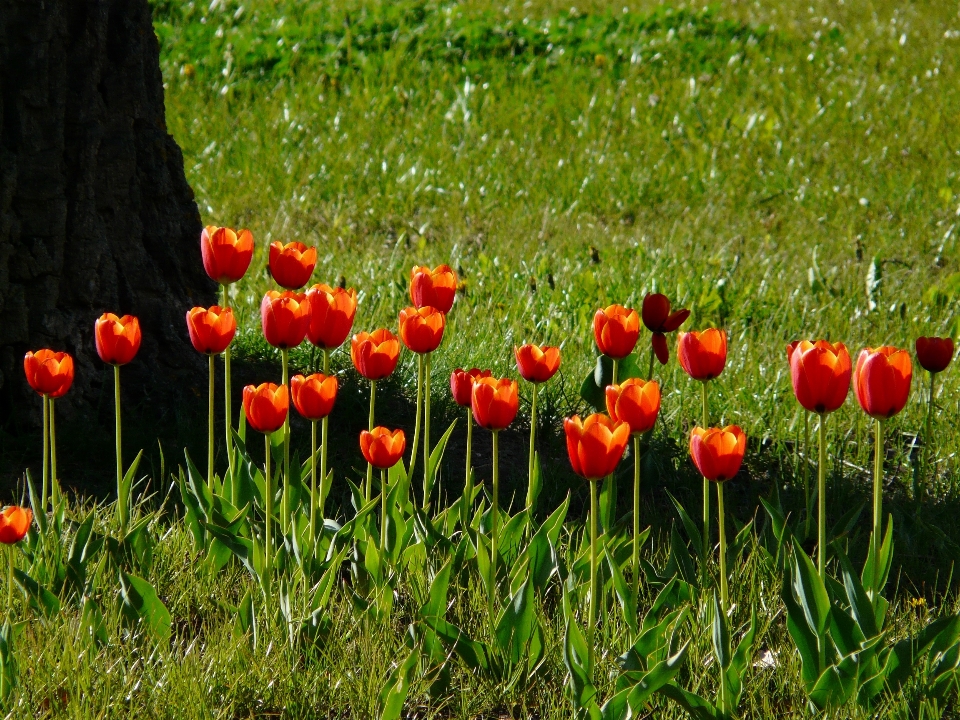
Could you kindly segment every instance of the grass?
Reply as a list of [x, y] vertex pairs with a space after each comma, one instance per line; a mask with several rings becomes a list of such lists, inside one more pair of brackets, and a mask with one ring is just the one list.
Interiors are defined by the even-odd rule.
[[[948, 3], [733, 2], [708, 8], [640, 2], [400, 2], [303, 3], [286, 0], [179, 2], [154, 0], [170, 131], [184, 150], [187, 175], [206, 223], [251, 227], [259, 246], [250, 274], [230, 292], [241, 322], [238, 351], [252, 380], [279, 380], [278, 359], [259, 334], [258, 301], [268, 287], [266, 244], [297, 239], [319, 247], [316, 281], [345, 282], [361, 294], [356, 328], [392, 327], [407, 298], [408, 269], [416, 263], [451, 263], [464, 282], [434, 366], [435, 430], [456, 417], [442, 380], [458, 365], [515, 375], [511, 347], [527, 340], [562, 345], [563, 367], [541, 396], [546, 509], [575, 494], [562, 548], [579, 543], [586, 489], [570, 474], [558, 436], [562, 416], [583, 409], [577, 389], [596, 359], [589, 325], [596, 307], [616, 302], [639, 307], [644, 293], [657, 290], [693, 312], [684, 328], [724, 327], [730, 335], [729, 365], [710, 390], [714, 420], [741, 424], [750, 438], [746, 469], [728, 489], [729, 513], [742, 522], [758, 518], [733, 594], [740, 623], [747, 607], [762, 608], [760, 648], [776, 654], [777, 669], [755, 668], [748, 676], [743, 717], [805, 716], [799, 665], [783, 621], [779, 574], [762, 561], [758, 499], [777, 491], [787, 509], [799, 513], [802, 413], [792, 397], [783, 346], [797, 337], [828, 337], [856, 350], [885, 343], [910, 346], [917, 335], [957, 335], [960, 269], [957, 265], [960, 18]], [[22, 681], [9, 717], [372, 717], [382, 677], [405, 655], [404, 637], [429, 584], [423, 570], [402, 579], [390, 621], [372, 625], [355, 612], [346, 591], [337, 589], [330, 612], [336, 631], [322, 650], [291, 650], [275, 626], [254, 651], [233, 635], [229, 603], [238, 603], [249, 577], [233, 565], [219, 574], [202, 570], [183, 526], [165, 513], [155, 517], [156, 556], [149, 577], [175, 620], [171, 647], [161, 649], [107, 612], [110, 643], [90, 652], [77, 607], [30, 626], [17, 642]], [[916, 371], [911, 401], [887, 432], [887, 502], [898, 528], [892, 611], [897, 632], [957, 607], [952, 566], [960, 553], [958, 462], [960, 386], [952, 367], [939, 381], [936, 462], [927, 498], [916, 497], [918, 440], [925, 412], [925, 376]], [[539, 718], [570, 718], [562, 656], [563, 620], [556, 586], [537, 607], [549, 644], [543, 676], [527, 694], [487, 682], [458, 665], [446, 699], [427, 701], [424, 680], [415, 680], [407, 705], [412, 717], [492, 717], [524, 710]], [[686, 458], [685, 437], [700, 408], [697, 391], [672, 360], [656, 372], [664, 391], [662, 418], [644, 468], [644, 522], [654, 526], [647, 553], [658, 567], [665, 559], [674, 513], [666, 488], [697, 514], [700, 482]], [[852, 399], [830, 419], [830, 515], [869, 499], [871, 427]], [[360, 476], [355, 432], [365, 424], [365, 390], [353, 376], [346, 352], [333, 355], [345, 384], [334, 418], [337, 513], [351, 513], [342, 477]], [[385, 423], [411, 427], [416, 364], [406, 353], [383, 406]], [[684, 686], [711, 692], [710, 638], [694, 624]], [[505, 495], [523, 496], [526, 451], [522, 409], [518, 429], [505, 443]], [[462, 421], [447, 453], [442, 481], [451, 498], [459, 493], [463, 451]], [[486, 604], [482, 591], [473, 585], [456, 599], [452, 612], [469, 624]], [[604, 624], [604, 667], [614, 669], [624, 630], [614, 617]], [[914, 687], [902, 698], [889, 698], [873, 717], [900, 717]], [[478, 477], [489, 477], [487, 433], [477, 432]], [[117, 596], [118, 581], [103, 568], [98, 587], [103, 598]], [[863, 558], [866, 516], [849, 537], [855, 556]], [[170, 485], [156, 461], [151, 473], [162, 496]], [[681, 717], [674, 705], [657, 705], [655, 717]], [[166, 447], [166, 469], [178, 462], [179, 447]], [[308, 349], [292, 354], [301, 369], [311, 364]], [[835, 718], [868, 716], [845, 707]], [[306, 428], [294, 426], [302, 449]]]

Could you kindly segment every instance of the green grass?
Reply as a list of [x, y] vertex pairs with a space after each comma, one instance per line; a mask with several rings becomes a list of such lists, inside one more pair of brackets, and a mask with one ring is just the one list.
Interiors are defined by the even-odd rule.
[[[395, 328], [412, 264], [449, 262], [464, 281], [434, 365], [435, 437], [455, 415], [444, 388], [451, 368], [477, 366], [514, 376], [512, 346], [528, 341], [562, 345], [564, 366], [542, 395], [547, 510], [573, 489], [573, 507], [562, 545], [581, 533], [585, 487], [571, 476], [558, 435], [562, 416], [583, 409], [577, 388], [596, 358], [590, 325], [596, 307], [616, 302], [639, 307], [645, 292], [657, 290], [694, 312], [684, 328], [724, 327], [730, 335], [728, 366], [710, 391], [715, 420], [740, 424], [750, 436], [746, 469], [727, 489], [732, 516], [764, 526], [757, 500], [777, 489], [788, 509], [799, 513], [802, 413], [792, 396], [783, 346], [800, 336], [844, 341], [852, 350], [888, 343], [911, 347], [916, 335], [957, 335], [960, 268], [957, 264], [960, 20], [950, 3], [734, 2], [705, 9], [643, 2], [464, 2], [154, 1], [170, 131], [180, 144], [204, 222], [251, 228], [259, 245], [250, 274], [230, 292], [241, 321], [238, 353], [258, 380], [279, 380], [278, 359], [259, 334], [259, 299], [269, 287], [265, 249], [270, 240], [301, 240], [320, 249], [315, 281], [344, 280], [361, 294], [356, 329]], [[239, 566], [217, 574], [202, 568], [182, 524], [164, 513], [150, 529], [158, 545], [149, 578], [173, 616], [173, 641], [161, 649], [105, 611], [111, 642], [92, 652], [81, 635], [80, 611], [72, 605], [50, 620], [31, 621], [17, 645], [22, 680], [9, 717], [153, 717], [160, 718], [373, 717], [382, 677], [406, 655], [403, 638], [429, 583], [421, 568], [402, 578], [392, 618], [373, 624], [355, 612], [345, 589], [335, 591], [330, 613], [336, 630], [322, 650], [291, 649], [275, 625], [252, 651], [232, 633], [231, 611], [251, 581]], [[895, 516], [897, 555], [891, 590], [895, 633], [958, 607], [949, 585], [960, 550], [958, 465], [960, 384], [952, 367], [939, 383], [935, 471], [925, 501], [916, 498], [917, 434], [925, 413], [925, 376], [916, 371], [912, 399], [888, 431], [886, 505]], [[558, 584], [537, 609], [547, 631], [548, 655], [541, 679], [526, 693], [491, 684], [457, 664], [446, 700], [428, 702], [424, 680], [416, 679], [406, 707], [418, 717], [493, 718], [525, 709], [536, 718], [568, 718]], [[686, 433], [699, 414], [699, 395], [674, 360], [656, 373], [663, 386], [663, 413], [645, 467], [644, 521], [655, 527], [646, 555], [663, 564], [674, 515], [667, 488], [696, 516], [700, 484], [685, 454]], [[761, 561], [753, 539], [732, 589], [739, 623], [758, 607], [762, 631], [757, 647], [778, 653], [778, 667], [749, 672], [743, 717], [805, 718], [799, 663], [783, 620], [779, 574]], [[830, 517], [869, 499], [871, 425], [851, 398], [831, 419]], [[333, 356], [346, 385], [337, 411], [336, 504], [340, 515], [350, 512], [343, 478], [360, 476], [355, 430], [365, 424], [365, 393], [341, 351]], [[407, 353], [385, 399], [385, 421], [410, 427], [416, 370]], [[713, 693], [709, 633], [691, 621], [693, 644], [682, 678], [686, 688]], [[517, 434], [506, 439], [507, 495], [522, 496], [527, 464], [522, 409]], [[468, 627], [482, 626], [483, 592], [470, 585], [450, 611]], [[461, 487], [463, 440], [458, 430], [447, 454], [443, 483], [453, 498]], [[626, 645], [614, 612], [603, 629], [608, 670]], [[99, 570], [98, 597], [113, 603], [120, 585], [107, 563]], [[488, 436], [477, 432], [478, 476], [489, 479]], [[871, 717], [900, 717], [905, 699], [889, 698]], [[857, 562], [863, 558], [867, 517], [850, 537]], [[657, 701], [654, 717], [682, 717], [676, 707]], [[311, 362], [306, 349], [292, 354], [299, 368]], [[834, 718], [869, 716], [845, 707]], [[162, 494], [171, 484], [153, 469]], [[649, 335], [639, 345], [645, 367]], [[294, 427], [301, 448], [306, 428]]]

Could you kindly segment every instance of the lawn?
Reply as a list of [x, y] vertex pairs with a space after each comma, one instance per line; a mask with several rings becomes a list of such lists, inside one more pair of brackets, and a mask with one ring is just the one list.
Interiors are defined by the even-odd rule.
[[[279, 357], [260, 332], [259, 299], [273, 285], [266, 266], [268, 242], [299, 240], [320, 251], [314, 282], [343, 283], [359, 292], [355, 329], [396, 328], [414, 264], [451, 264], [462, 281], [433, 370], [434, 442], [459, 417], [439, 472], [446, 503], [456, 501], [463, 486], [464, 416], [449, 398], [447, 379], [454, 368], [476, 366], [516, 378], [513, 347], [529, 341], [561, 346], [562, 369], [540, 394], [544, 489], [533, 532], [570, 498], [549, 545], [556, 566], [529, 602], [544, 653], [535, 671], [526, 665], [530, 646], [507, 668], [473, 667], [425, 618], [448, 601], [446, 620], [494, 647], [474, 540], [490, 523], [460, 529], [450, 514], [429, 521], [400, 510], [409, 545], [392, 536], [391, 561], [371, 560], [361, 521], [354, 546], [324, 534], [331, 555], [306, 561], [288, 547], [280, 586], [265, 604], [237, 549], [197, 539], [184, 522], [175, 468], [182, 450], [170, 447], [140, 513], [149, 522], [128, 547], [108, 540], [78, 586], [57, 577], [57, 554], [34, 533], [24, 570], [59, 597], [55, 610], [27, 580], [22, 616], [34, 618], [16, 640], [20, 677], [8, 717], [377, 718], [392, 697], [416, 718], [572, 717], [567, 617], [584, 622], [587, 484], [571, 473], [563, 445], [562, 418], [587, 409], [579, 387], [598, 359], [591, 326], [596, 309], [616, 302], [638, 309], [647, 292], [661, 292], [692, 312], [683, 329], [724, 328], [730, 337], [727, 367], [709, 391], [713, 423], [739, 424], [749, 437], [745, 468], [727, 487], [728, 513], [738, 534], [732, 553], [730, 632], [739, 640], [756, 611], [756, 639], [745, 672], [740, 717], [808, 717], [800, 657], [788, 632], [782, 588], [786, 553], [771, 518], [781, 510], [806, 553], [814, 546], [804, 527], [803, 475], [816, 476], [815, 445], [804, 446], [804, 413], [793, 397], [784, 346], [793, 339], [826, 337], [858, 350], [887, 343], [912, 349], [916, 336], [960, 334], [958, 253], [960, 122], [960, 17], [950, 3], [732, 2], [705, 7], [641, 2], [374, 2], [308, 3], [291, 0], [153, 1], [170, 130], [181, 147], [204, 223], [250, 228], [258, 244], [251, 271], [229, 293], [241, 325], [234, 354], [244, 381], [279, 381]], [[921, 441], [929, 377], [916, 366], [906, 409], [887, 425], [885, 507], [894, 517], [896, 549], [889, 584], [885, 642], [909, 636], [934, 619], [959, 611], [953, 567], [960, 554], [958, 459], [960, 383], [952, 366], [938, 380], [935, 443]], [[650, 569], [635, 601], [644, 615], [674, 572], [687, 588], [665, 605], [685, 613], [668, 626], [687, 653], [673, 682], [708, 699], [718, 697], [712, 585], [684, 571], [687, 531], [671, 496], [698, 519], [701, 479], [687, 457], [687, 435], [701, 414], [699, 388], [677, 365], [671, 336], [671, 361], [655, 368], [664, 400], [643, 464], [643, 524], [652, 528], [643, 552]], [[830, 418], [828, 495], [829, 526], [858, 567], [867, 553], [873, 426], [852, 397]], [[342, 524], [355, 514], [348, 483], [365, 474], [355, 437], [366, 424], [367, 387], [355, 376], [346, 346], [331, 357], [343, 385], [334, 416], [332, 518]], [[617, 659], [634, 644], [627, 599], [611, 575], [597, 633], [599, 703], [632, 678]], [[949, 718], [958, 694], [951, 688], [947, 708], [923, 700], [928, 683], [919, 671], [896, 692], [831, 708], [826, 717]], [[522, 383], [519, 421], [504, 437], [502, 502], [514, 516], [522, 510], [526, 479], [529, 385]], [[414, 354], [403, 352], [396, 376], [382, 389], [383, 422], [412, 429], [417, 372]], [[87, 501], [45, 537], [72, 541], [88, 512], [97, 534], [110, 535], [112, 509]], [[504, 548], [505, 588], [517, 592], [534, 554], [522, 529]], [[604, 536], [611, 568], [629, 554], [629, 518]], [[476, 480], [490, 485], [489, 432], [474, 432]], [[675, 700], [655, 693], [641, 717], [687, 717]], [[620, 468], [621, 515], [627, 518], [633, 457]], [[130, 583], [129, 576], [147, 578], [167, 616]], [[830, 598], [842, 607], [842, 567], [833, 562]], [[290, 357], [304, 371], [317, 361], [306, 344]], [[294, 425], [296, 446], [303, 458], [310, 426]], [[650, 335], [643, 332], [637, 362], [647, 368]], [[449, 593], [440, 591], [444, 567], [452, 567]], [[260, 464], [264, 451], [251, 440], [251, 459]]]

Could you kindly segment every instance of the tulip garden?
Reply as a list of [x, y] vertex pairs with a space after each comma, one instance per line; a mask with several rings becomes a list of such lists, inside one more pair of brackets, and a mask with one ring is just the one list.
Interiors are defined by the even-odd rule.
[[183, 328], [205, 370], [185, 400], [196, 434], [183, 449], [162, 446], [160, 472], [128, 438], [145, 411], [131, 406], [124, 379], [146, 333], [133, 308], [113, 307], [88, 320], [102, 366], [113, 492], [106, 499], [78, 492], [57, 406], [74, 381], [74, 360], [64, 347], [28, 351], [19, 381], [33, 389], [44, 423], [29, 439], [42, 461], [20, 470], [17, 493], [0, 514], [5, 612], [0, 632], [0, 703], [9, 717], [330, 718], [893, 718], [915, 720], [956, 716], [960, 686], [960, 611], [953, 562], [960, 557], [956, 362], [957, 304], [953, 131], [936, 124], [957, 106], [951, 15], [903, 10], [889, 16], [825, 4], [694, 10], [592, 4], [579, 10], [546, 3], [436, 7], [414, 2], [313, 9], [283, 2], [154, 8], [170, 118], [205, 222], [195, 254], [220, 292], [204, 307], [183, 303]]

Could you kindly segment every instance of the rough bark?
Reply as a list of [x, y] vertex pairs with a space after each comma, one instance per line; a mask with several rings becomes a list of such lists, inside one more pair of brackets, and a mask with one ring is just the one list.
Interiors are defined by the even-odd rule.
[[198, 209], [184, 175], [182, 153], [166, 129], [158, 45], [147, 0], [0, 0], [0, 424], [39, 418], [40, 404], [25, 383], [21, 363], [25, 351], [45, 347], [71, 352], [77, 361], [75, 387], [58, 404], [58, 415], [85, 415], [95, 410], [102, 390], [109, 400], [111, 379], [97, 356], [93, 339], [93, 322], [104, 311], [139, 316], [143, 333], [141, 353], [124, 371], [124, 392], [157, 414], [175, 398], [178, 379], [203, 374], [202, 359], [189, 348], [183, 314], [192, 305], [213, 303], [216, 289], [203, 272], [198, 243], [201, 225]]

